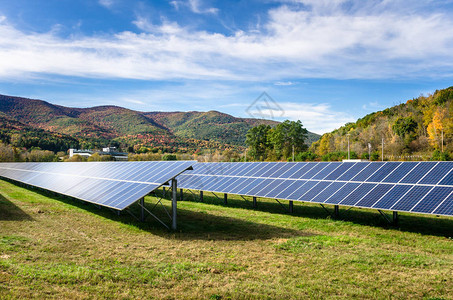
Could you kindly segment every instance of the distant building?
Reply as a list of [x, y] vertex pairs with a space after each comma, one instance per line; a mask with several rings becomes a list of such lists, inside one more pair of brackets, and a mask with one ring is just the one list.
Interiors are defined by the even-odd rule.
[[116, 161], [127, 161], [128, 159], [128, 153], [120, 152], [118, 152], [116, 147], [107, 147], [102, 149], [102, 151], [85, 150], [73, 149], [69, 149], [69, 157], [73, 157], [75, 155], [79, 155], [83, 157], [89, 157], [95, 153], [97, 153], [100, 155], [111, 155], [114, 159]]
[[85, 150], [73, 149], [69, 149], [69, 157], [73, 157], [74, 155], [78, 155], [84, 157], [90, 157], [94, 152], [91, 150]]

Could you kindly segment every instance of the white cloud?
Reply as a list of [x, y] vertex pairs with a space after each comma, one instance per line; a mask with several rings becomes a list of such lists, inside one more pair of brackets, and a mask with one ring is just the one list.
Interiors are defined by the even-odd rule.
[[[4, 16], [0, 22], [0, 78], [20, 78], [37, 74], [52, 74], [88, 77], [148, 79], [189, 79], [276, 81], [284, 84], [283, 78], [333, 78], [340, 79], [363, 78], [399, 78], [451, 76], [453, 65], [453, 21], [447, 12], [425, 12], [418, 3], [397, 1], [335, 1], [293, 0], [268, 12], [268, 22], [261, 25], [260, 30], [237, 31], [232, 36], [181, 27], [176, 21], [165, 20], [160, 24], [154, 24], [139, 16], [134, 23], [144, 33], [122, 32], [113, 35], [91, 36], [76, 36], [64, 39], [54, 32], [43, 33], [23, 32], [8, 24]], [[182, 2], [195, 12], [204, 13], [215, 12], [198, 1]], [[113, 0], [101, 0], [101, 5], [111, 5]], [[302, 7], [292, 6], [297, 2], [307, 5]], [[424, 8], [435, 2], [424, 2]]]
[[319, 104], [315, 103], [305, 103], [283, 102], [280, 105], [284, 111], [283, 119], [300, 120], [305, 128], [306, 128], [310, 131], [320, 134], [328, 132], [340, 127], [349, 122], [355, 121], [354, 117], [346, 113], [333, 110], [329, 104], [323, 103]]
[[279, 82], [275, 82], [274, 85], [279, 86], [290, 86], [298, 84], [296, 83], [298, 82], [286, 81], [277, 81]]
[[209, 7], [205, 7], [201, 1], [199, 0], [187, 0], [185, 1], [170, 1], [170, 4], [177, 10], [178, 10], [182, 7], [187, 7], [189, 8], [191, 12], [198, 14], [217, 14], [219, 10], [217, 8]]
[[107, 8], [111, 8], [114, 4], [114, 0], [99, 0], [99, 4]]
[[368, 111], [371, 110], [381, 110], [385, 108], [386, 107], [378, 103], [378, 101], [373, 101], [363, 105], [362, 107], [363, 109]]

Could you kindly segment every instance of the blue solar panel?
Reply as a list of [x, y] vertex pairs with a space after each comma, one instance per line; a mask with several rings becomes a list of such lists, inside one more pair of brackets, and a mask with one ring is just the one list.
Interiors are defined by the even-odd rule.
[[323, 203], [334, 204], [338, 204], [346, 197], [356, 189], [360, 184], [358, 183], [347, 183], [344, 185], [336, 192], [329, 198]]
[[270, 163], [266, 168], [259, 176], [260, 177], [272, 177], [271, 175], [277, 171], [277, 170], [281, 168], [283, 164], [281, 163]]
[[337, 162], [333, 162], [329, 164], [325, 167], [325, 168], [312, 177], [312, 179], [323, 179], [328, 175], [331, 173], [341, 165], [341, 163]]
[[253, 186], [252, 186], [243, 193], [244, 195], [257, 196], [258, 196], [258, 193], [273, 181], [275, 180], [273, 179], [259, 179], [259, 181], [254, 183]]
[[308, 181], [298, 187], [292, 194], [287, 197], [287, 199], [292, 200], [297, 200], [301, 197], [318, 183], [319, 182], [312, 181]]
[[367, 166], [371, 163], [365, 162], [359, 162], [357, 163], [356, 163], [339, 177], [338, 176], [337, 180], [345, 181], [349, 181], [350, 180], [359, 173]]
[[428, 186], [414, 186], [411, 190], [392, 206], [391, 209], [395, 210], [410, 211], [418, 202], [420, 200], [434, 187]]
[[342, 163], [342, 164], [325, 178], [325, 180], [335, 180], [337, 179], [355, 164], [356, 163]]
[[437, 165], [418, 182], [420, 184], [436, 184], [442, 180], [445, 176], [453, 167], [453, 163], [451, 162], [446, 162], [444, 163], [440, 163]]
[[390, 209], [396, 201], [406, 194], [412, 187], [413, 186], [407, 185], [395, 185], [388, 193], [383, 196], [382, 197], [377, 203], [372, 206], [372, 208], [383, 209]]
[[402, 162], [386, 162], [382, 167], [367, 179], [366, 178], [366, 182], [380, 182], [388, 176], [392, 174], [395, 170], [401, 163]]
[[349, 181], [364, 181], [368, 179], [371, 176], [386, 163], [377, 162], [375, 163], [370, 163], [364, 168], [355, 176]]
[[294, 173], [289, 176], [289, 178], [292, 178], [297, 179], [302, 178], [302, 176], [312, 168], [316, 166], [318, 164], [312, 163], [303, 163], [299, 166], [301, 167], [297, 170], [294, 170]]
[[248, 163], [244, 163], [244, 166], [236, 171], [235, 170], [234, 176], [242, 176], [246, 174], [247, 172], [251, 171], [259, 165], [259, 163], [254, 163], [250, 162]]
[[452, 187], [434, 187], [426, 196], [426, 197], [417, 204], [412, 210], [414, 212], [431, 213], [452, 193], [453, 189]]
[[433, 214], [440, 215], [445, 215], [452, 216], [453, 214], [453, 193], [451, 193], [434, 211]]
[[101, 162], [79, 163], [0, 163], [0, 176], [76, 198], [89, 202], [119, 210], [123, 210], [141, 198], [178, 175], [192, 166], [196, 162], [178, 161], [171, 162]]
[[308, 163], [289, 163], [293, 166], [290, 168], [280, 176], [280, 178], [284, 178], [288, 179], [289, 178], [294, 174], [300, 170], [303, 168], [301, 167], [308, 165]]
[[451, 167], [449, 173], [441, 180], [439, 184], [442, 185], [453, 185], [453, 167]]
[[314, 176], [319, 172], [323, 170], [328, 164], [329, 163], [319, 163], [313, 167], [300, 177], [302, 179], [310, 179]]
[[[250, 185], [251, 183], [256, 181], [257, 179], [255, 178], [244, 178], [240, 180], [239, 179], [238, 183], [233, 186], [229, 189], [231, 194], [237, 194], [242, 190]], [[265, 179], [260, 178], [260, 179], [257, 180], [263, 180]]]
[[339, 204], [344, 205], [348, 205], [352, 206], [356, 204], [359, 201], [375, 187], [376, 187], [376, 184], [364, 183], [363, 183], [358, 187], [341, 201]]
[[286, 179], [283, 183], [278, 190], [276, 190], [269, 192], [266, 196], [266, 197], [282, 199], [285, 199], [297, 189], [303, 182], [290, 179]]
[[296, 164], [294, 163], [287, 163], [274, 173], [273, 172], [272, 177], [277, 178], [288, 178], [283, 176], [283, 175], [290, 171], [290, 170], [296, 166]]
[[[440, 198], [447, 192], [440, 193], [438, 188], [430, 190], [438, 184], [450, 188], [453, 177], [453, 163], [446, 162], [354, 162], [284, 163], [264, 163], [227, 163], [228, 168], [217, 167], [211, 169], [215, 174], [206, 175], [215, 178], [210, 180], [201, 180], [202, 188], [209, 191], [291, 200], [308, 201], [319, 203], [333, 204], [403, 211], [409, 211], [413, 208], [413, 212], [432, 213], [428, 210], [449, 210], [449, 202]], [[190, 171], [186, 174], [181, 183], [184, 188], [194, 188], [201, 186], [194, 181], [188, 181], [185, 176], [191, 176]], [[417, 182], [424, 185], [413, 186]]]
[[266, 197], [271, 191], [276, 190], [279, 186], [285, 182], [285, 180], [281, 179], [273, 179], [272, 182], [262, 189], [256, 193], [256, 196], [262, 197]]
[[430, 171], [437, 163], [438, 162], [420, 162], [417, 166], [412, 169], [400, 182], [401, 183], [410, 183], [414, 184], [416, 183]]
[[341, 188], [341, 187], [345, 185], [347, 183], [341, 182], [333, 182], [321, 192], [314, 197], [313, 198], [311, 201], [313, 202], [317, 202], [321, 203], [325, 201]]
[[268, 162], [264, 163], [257, 163], [256, 166], [248, 170], [243, 176], [248, 177], [255, 177], [255, 175], [258, 175], [258, 177], [264, 177], [260, 175], [268, 168], [270, 163], [266, 163]]
[[397, 183], [409, 173], [419, 162], [403, 162], [390, 174], [381, 182], [393, 183]]
[[317, 184], [311, 189], [297, 200], [306, 201], [312, 201], [313, 198], [323, 191], [326, 187], [330, 185], [330, 182], [324, 182], [320, 181], [322, 182], [317, 182]]
[[391, 189], [395, 186], [394, 185], [388, 184], [379, 184], [371, 191], [360, 200], [360, 201], [355, 204], [355, 206], [364, 207], [371, 207], [382, 197]]

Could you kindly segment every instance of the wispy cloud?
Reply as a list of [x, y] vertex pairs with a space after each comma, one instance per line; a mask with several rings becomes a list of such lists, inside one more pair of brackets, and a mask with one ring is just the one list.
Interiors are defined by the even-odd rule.
[[[450, 76], [453, 65], [453, 21], [448, 14], [441, 11], [424, 11], [419, 3], [395, 1], [334, 1], [294, 0], [268, 11], [268, 17], [258, 30], [238, 30], [232, 36], [182, 27], [174, 20], [164, 20], [158, 25], [140, 16], [134, 23], [143, 33], [121, 32], [112, 35], [60, 37], [56, 32], [38, 33], [20, 31], [0, 15], [0, 77], [19, 78], [33, 74], [52, 74], [78, 76], [94, 78], [172, 79], [184, 78], [218, 80], [271, 80], [284, 85], [290, 82], [280, 81], [284, 78], [333, 78], [337, 79], [366, 78], [402, 78]], [[173, 5], [187, 5], [194, 13], [213, 13], [217, 11], [198, 1], [192, 0]], [[112, 5], [112, 0], [100, 0], [104, 6]], [[304, 6], [292, 5], [301, 2]], [[423, 7], [430, 6], [428, 0]]]
[[333, 110], [329, 104], [323, 103], [319, 104], [313, 103], [304, 103], [282, 102], [284, 103], [279, 103], [284, 111], [283, 119], [297, 120], [301, 120], [305, 128], [313, 132], [321, 134], [327, 132], [329, 132], [344, 125], [349, 122], [355, 121], [354, 117], [345, 113]]
[[298, 82], [286, 81], [277, 81], [279, 82], [275, 82], [274, 85], [279, 86], [290, 86], [298, 84], [296, 83]]
[[114, 0], [99, 0], [99, 4], [107, 8], [111, 8], [114, 4]]
[[180, 1], [176, 0], [174, 1], [170, 1], [170, 4], [177, 10], [178, 10], [182, 7], [186, 7], [190, 9], [193, 13], [200, 14], [217, 14], [219, 10], [219, 9], [212, 7], [205, 7], [205, 5], [199, 0], [192, 0]]
[[382, 105], [377, 101], [374, 101], [372, 102], [367, 103], [362, 106], [363, 109], [368, 111], [371, 110], [378, 110], [383, 109], [386, 107]]

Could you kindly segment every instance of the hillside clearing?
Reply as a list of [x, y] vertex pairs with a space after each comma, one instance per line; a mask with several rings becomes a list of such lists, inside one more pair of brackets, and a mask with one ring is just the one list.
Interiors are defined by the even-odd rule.
[[[165, 230], [156, 222], [149, 219], [144, 223], [137, 222], [127, 214], [119, 216], [108, 210], [23, 188], [5, 181], [0, 181], [0, 298], [186, 298], [208, 299], [267, 298], [291, 299], [310, 298], [428, 298], [453, 299], [453, 219], [409, 214], [401, 214], [399, 228], [389, 227], [376, 211], [366, 210], [341, 211], [342, 220], [332, 220], [320, 206], [295, 203], [295, 214], [285, 214], [278, 203], [268, 200], [259, 202], [258, 210], [251, 209], [250, 204], [232, 195], [226, 208], [214, 197], [204, 196], [205, 203], [183, 201], [178, 203], [179, 231], [175, 233]], [[146, 201], [151, 205], [155, 199], [147, 196]], [[164, 205], [169, 206], [171, 202], [164, 200]]]

